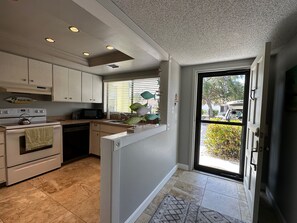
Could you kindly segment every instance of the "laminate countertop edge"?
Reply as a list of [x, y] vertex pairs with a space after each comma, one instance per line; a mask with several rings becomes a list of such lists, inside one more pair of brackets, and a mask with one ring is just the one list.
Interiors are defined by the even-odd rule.
[[119, 123], [113, 123], [109, 121], [111, 120], [103, 119], [99, 119], [101, 120], [95, 119], [83, 119], [79, 120], [56, 120], [60, 122], [62, 126], [65, 125], [83, 124], [90, 123], [95, 123], [107, 125], [122, 127], [128, 128], [132, 127], [130, 125]]

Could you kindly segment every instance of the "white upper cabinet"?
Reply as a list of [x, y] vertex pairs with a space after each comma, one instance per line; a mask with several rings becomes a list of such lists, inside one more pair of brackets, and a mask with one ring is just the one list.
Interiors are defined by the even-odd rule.
[[92, 89], [92, 76], [94, 75], [86, 73], [83, 72], [82, 75], [82, 102], [87, 102], [85, 103], [92, 102], [93, 99], [92, 96], [93, 98], [92, 94], [93, 96]]
[[52, 64], [31, 59], [29, 59], [29, 84], [32, 85], [46, 87], [52, 87]]
[[68, 88], [69, 96], [69, 100], [75, 102], [81, 102], [82, 88], [81, 83], [82, 85], [81, 75], [81, 71], [80, 71], [69, 69], [69, 77], [68, 75], [69, 83]]
[[28, 84], [28, 59], [24, 57], [18, 56], [0, 51], [0, 80], [1, 82], [5, 82], [23, 84]]
[[54, 65], [53, 68], [53, 100], [56, 101], [67, 101], [68, 99], [68, 68], [58, 66]]
[[76, 70], [69, 69], [61, 66], [54, 65], [53, 68], [53, 101], [56, 101], [81, 102], [81, 72]]
[[93, 75], [92, 80], [92, 84], [93, 98], [93, 102], [96, 103], [102, 103], [102, 77], [97, 75]]
[[102, 79], [100, 76], [94, 75], [87, 73], [83, 72], [82, 75], [82, 102], [91, 103], [102, 103]]
[[3, 52], [0, 51], [0, 81], [2, 82], [18, 84], [26, 84], [43, 87], [52, 87], [52, 64], [47, 63], [36, 60], [30, 59], [23, 57]]

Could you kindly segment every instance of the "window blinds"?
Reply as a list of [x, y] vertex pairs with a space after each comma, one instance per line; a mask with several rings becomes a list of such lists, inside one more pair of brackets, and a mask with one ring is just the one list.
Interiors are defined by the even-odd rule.
[[158, 109], [158, 97], [148, 100], [143, 99], [140, 94], [144, 92], [144, 91], [148, 91], [153, 94], [158, 94], [159, 88], [159, 78], [147, 78], [143, 79], [140, 79], [124, 81], [108, 82], [105, 83], [105, 89], [106, 97], [105, 104], [106, 108], [111, 112], [131, 112], [129, 106], [134, 103], [138, 102], [142, 104], [146, 104], [148, 102], [150, 106], [151, 113], [156, 113]]

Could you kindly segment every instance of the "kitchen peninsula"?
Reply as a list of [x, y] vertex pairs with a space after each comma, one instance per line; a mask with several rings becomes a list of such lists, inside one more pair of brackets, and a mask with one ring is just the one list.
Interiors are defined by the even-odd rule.
[[[168, 173], [168, 169], [162, 167], [162, 163], [167, 161], [166, 146], [163, 145], [162, 140], [166, 133], [167, 125], [143, 125], [138, 132], [132, 133], [125, 132], [108, 136], [101, 138], [101, 183], [100, 212], [101, 222], [132, 222], [136, 220], [139, 213], [141, 213], [147, 205], [154, 197], [159, 190], [155, 188], [162, 188], [168, 178], [176, 171], [176, 166]], [[159, 178], [167, 174], [166, 179], [160, 182]]]

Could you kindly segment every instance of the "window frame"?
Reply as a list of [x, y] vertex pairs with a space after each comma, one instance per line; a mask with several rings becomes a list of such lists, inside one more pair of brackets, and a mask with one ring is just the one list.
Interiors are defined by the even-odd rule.
[[[134, 78], [125, 78], [121, 79], [109, 80], [103, 81], [103, 93], [104, 91], [103, 105], [104, 111], [108, 111], [108, 86], [107, 88], [108, 83], [115, 82], [121, 82], [130, 81], [132, 82], [131, 86], [131, 100], [130, 105], [140, 101], [133, 101], [134, 97], [134, 81], [138, 80], [155, 79], [159, 81], [159, 89], [156, 91], [157, 95], [160, 91], [160, 76], [146, 76], [148, 77]], [[130, 112], [116, 111], [111, 111], [109, 112], [120, 113], [124, 113], [131, 114], [136, 113], [131, 110]], [[158, 103], [158, 111], [160, 108], [160, 98], [156, 99], [155, 99]], [[159, 114], [155, 112], [151, 114]]]

